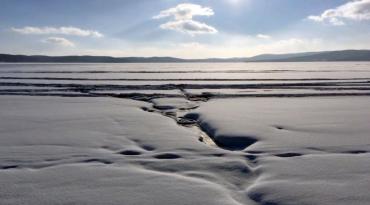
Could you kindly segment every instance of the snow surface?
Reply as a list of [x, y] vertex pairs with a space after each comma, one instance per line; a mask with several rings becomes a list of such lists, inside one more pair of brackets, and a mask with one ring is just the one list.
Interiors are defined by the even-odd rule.
[[251, 144], [245, 143], [246, 147], [240, 147], [244, 152], [253, 154], [257, 157], [255, 171], [259, 175], [253, 185], [247, 188], [248, 197], [261, 204], [298, 204], [302, 205], [317, 204], [335, 205], [340, 204], [369, 204], [370, 200], [369, 192], [370, 188], [370, 129], [369, 125], [370, 111], [369, 97], [318, 97], [316, 98], [261, 98], [212, 100], [204, 105], [198, 110], [200, 126], [210, 134], [220, 146], [227, 148], [233, 148], [253, 139]]
[[329, 63], [308, 63], [162, 64], [0, 64], [0, 205], [39, 204], [91, 204], [160, 205], [164, 204], [245, 205], [365, 205], [370, 204], [370, 126], [370, 71], [368, 62], [333, 62]]
[[139, 108], [148, 104], [124, 99], [90, 98], [32, 97], [0, 96], [0, 133], [0, 179], [1, 183], [0, 196], [1, 204], [139, 204], [241, 204], [233, 198], [240, 198], [239, 201], [245, 201], [245, 197], [231, 191], [234, 187], [233, 183], [239, 183], [234, 177], [240, 175], [243, 170], [249, 171], [249, 165], [239, 156], [216, 160], [223, 151], [206, 145], [197, 140], [198, 135], [189, 129], [180, 127], [172, 120], [159, 115], [144, 112]]

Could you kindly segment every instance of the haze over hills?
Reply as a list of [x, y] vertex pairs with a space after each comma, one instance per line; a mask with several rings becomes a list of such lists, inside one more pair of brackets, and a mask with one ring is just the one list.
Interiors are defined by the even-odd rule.
[[33, 56], [22, 55], [0, 54], [0, 62], [17, 63], [24, 63], [28, 62], [33, 63], [173, 63], [178, 62], [178, 63], [201, 62], [306, 62], [329, 61], [370, 61], [370, 50], [343, 50], [339, 51], [333, 51], [311, 52], [300, 53], [278, 54], [263, 54], [252, 57], [240, 58], [219, 58], [197, 59], [185, 59], [170, 57], [121, 57], [99, 56], [54, 56], [32, 55]]

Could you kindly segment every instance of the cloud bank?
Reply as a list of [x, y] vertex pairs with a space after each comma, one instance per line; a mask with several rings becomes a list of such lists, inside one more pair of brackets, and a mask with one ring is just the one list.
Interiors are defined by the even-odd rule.
[[350, 20], [357, 21], [370, 20], [370, 0], [355, 0], [347, 3], [338, 7], [333, 9], [329, 9], [325, 11], [320, 15], [316, 16], [314, 15], [308, 16], [308, 19], [313, 21], [320, 22], [327, 22], [333, 25], [339, 26], [344, 25], [346, 24], [344, 20]]
[[50, 37], [46, 39], [43, 42], [52, 44], [61, 46], [66, 47], [73, 47], [75, 46], [73, 42], [72, 42], [67, 39], [59, 37]]
[[53, 27], [36, 27], [26, 26], [28, 27], [18, 28], [11, 28], [12, 31], [23, 34], [44, 35], [53, 34], [53, 35], [57, 34], [64, 35], [69, 35], [87, 37], [94, 37], [98, 38], [103, 37], [103, 36], [104, 35], [97, 31], [91, 30], [85, 30], [75, 27], [57, 27], [59, 28]]
[[218, 32], [214, 27], [210, 26], [205, 23], [193, 20], [194, 16], [210, 16], [214, 15], [214, 11], [208, 7], [203, 7], [199, 5], [193, 4], [180, 4], [175, 7], [162, 11], [161, 11], [159, 15], [153, 17], [153, 19], [160, 19], [169, 17], [173, 17], [175, 19], [161, 25], [160, 24], [160, 28], [168, 30], [173, 30], [191, 35], [202, 34], [214, 34]]

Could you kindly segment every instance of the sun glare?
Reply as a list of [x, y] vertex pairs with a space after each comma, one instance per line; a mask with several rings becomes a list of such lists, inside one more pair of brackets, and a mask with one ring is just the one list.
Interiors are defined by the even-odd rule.
[[235, 9], [239, 7], [241, 8], [245, 6], [246, 4], [250, 2], [250, 0], [224, 0], [225, 3], [231, 6]]
[[240, 4], [239, 3], [243, 0], [228, 0], [229, 2], [230, 3], [234, 5]]

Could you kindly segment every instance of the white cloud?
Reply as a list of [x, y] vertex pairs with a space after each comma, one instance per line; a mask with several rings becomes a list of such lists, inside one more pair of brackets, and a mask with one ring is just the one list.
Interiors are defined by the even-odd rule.
[[173, 17], [175, 21], [170, 21], [161, 25], [160, 24], [160, 28], [169, 30], [173, 30], [177, 31], [191, 35], [202, 34], [214, 34], [218, 32], [215, 28], [204, 23], [197, 21], [193, 20], [193, 16], [210, 16], [214, 15], [214, 11], [208, 7], [203, 7], [199, 5], [193, 4], [180, 4], [175, 7], [162, 11], [161, 11], [159, 15], [153, 17], [153, 19], [159, 19], [169, 17]]
[[160, 28], [164, 29], [173, 30], [190, 34], [190, 35], [201, 34], [210, 34], [217, 33], [217, 30], [214, 28], [204, 23], [199, 22], [192, 20], [180, 20], [178, 21], [171, 21], [161, 25], [160, 24]]
[[73, 47], [75, 46], [73, 42], [72, 42], [67, 39], [59, 37], [50, 37], [46, 39], [43, 42], [57, 45], [67, 47]]
[[259, 34], [255, 36], [258, 38], [263, 39], [271, 39], [271, 36], [264, 34]]
[[161, 11], [159, 15], [153, 17], [154, 19], [158, 19], [168, 17], [174, 16], [176, 20], [190, 20], [195, 16], [210, 16], [214, 15], [214, 11], [211, 8], [207, 7], [203, 7], [199, 5], [193, 4], [180, 4], [175, 7], [167, 10]]
[[318, 22], [327, 22], [333, 25], [342, 26], [340, 25], [345, 25], [344, 19], [345, 20], [352, 20], [357, 21], [370, 20], [370, 0], [355, 0], [347, 3], [338, 7], [333, 9], [329, 9], [325, 11], [320, 15], [316, 16], [314, 15], [306, 17], [310, 20]]
[[84, 30], [79, 28], [73, 27], [57, 27], [59, 28], [53, 27], [36, 27], [26, 26], [28, 27], [18, 28], [12, 28], [11, 30], [18, 33], [25, 34], [31, 34], [40, 35], [53, 34], [70, 35], [88, 37], [88, 36], [95, 37], [99, 38], [104, 36], [100, 32], [92, 30]]

